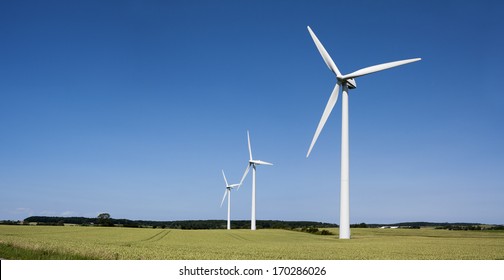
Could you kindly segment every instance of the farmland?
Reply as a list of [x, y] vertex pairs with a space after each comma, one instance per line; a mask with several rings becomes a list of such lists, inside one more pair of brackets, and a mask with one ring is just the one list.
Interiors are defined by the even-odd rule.
[[[372, 259], [417, 259], [442, 260], [459, 259], [481, 259], [485, 260], [504, 259], [504, 231], [459, 231], [437, 230], [428, 228], [416, 229], [352, 229], [352, 240], [339, 240], [337, 235], [315, 235], [301, 232], [272, 229], [264, 229], [253, 232], [249, 230], [190, 230], [106, 227], [56, 226], [11, 226], [1, 225], [0, 230], [0, 257], [9, 258], [7, 250], [17, 249], [27, 252], [44, 252], [38, 256], [22, 254], [11, 258], [42, 259], [126, 259], [177, 260], [194, 259], [281, 259], [322, 260], [355, 259], [359, 260]], [[329, 229], [336, 234], [338, 229]]]

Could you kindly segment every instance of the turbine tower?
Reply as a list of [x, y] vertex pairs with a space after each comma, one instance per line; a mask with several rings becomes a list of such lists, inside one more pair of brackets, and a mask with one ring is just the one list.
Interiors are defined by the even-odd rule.
[[252, 199], [251, 222], [251, 230], [256, 230], [256, 195], [256, 166], [259, 165], [274, 165], [271, 163], [259, 160], [254, 160], [252, 156], [251, 145], [250, 140], [249, 131], [247, 131], [248, 142], [249, 156], [249, 163], [240, 182], [240, 186], [242, 185], [243, 181], [247, 175], [251, 166], [253, 171], [252, 174]]
[[224, 171], [222, 170], [223, 177], [226, 185], [226, 189], [224, 193], [223, 199], [222, 199], [220, 207], [222, 207], [223, 204], [226, 197], [227, 195], [228, 199], [228, 205], [227, 224], [227, 230], [230, 230], [231, 228], [230, 217], [231, 199], [231, 189], [236, 188], [234, 187], [239, 187], [239, 184], [235, 184], [229, 185], [226, 178]]
[[340, 202], [340, 226], [339, 239], [350, 239], [349, 191], [349, 145], [348, 122], [348, 90], [357, 88], [355, 78], [380, 71], [421, 60], [421, 58], [417, 58], [398, 61], [381, 64], [364, 68], [343, 76], [330, 56], [309, 26], [308, 30], [316, 46], [327, 66], [336, 76], [337, 82], [328, 101], [313, 138], [306, 157], [310, 155], [311, 151], [317, 140], [338, 98], [339, 92], [339, 88], [342, 87], [342, 118], [341, 151], [341, 179]]

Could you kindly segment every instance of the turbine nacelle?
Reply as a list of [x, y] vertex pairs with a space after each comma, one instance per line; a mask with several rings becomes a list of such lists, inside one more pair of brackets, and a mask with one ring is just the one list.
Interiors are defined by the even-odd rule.
[[240, 186], [240, 184], [233, 184], [228, 186], [225, 188], [232, 189], [236, 188]]
[[341, 78], [338, 78], [338, 82], [343, 83], [341, 84], [346, 83], [349, 90], [350, 89], [355, 89], [357, 87], [356, 82], [356, 80], [352, 78], [351, 79], [347, 79], [345, 80]]
[[271, 163], [259, 160], [251, 160], [250, 159], [249, 164], [260, 165], [274, 165]]

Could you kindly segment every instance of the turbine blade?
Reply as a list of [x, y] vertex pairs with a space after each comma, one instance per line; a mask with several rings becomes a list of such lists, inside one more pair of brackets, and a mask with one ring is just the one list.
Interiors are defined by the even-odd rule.
[[248, 144], [249, 154], [250, 160], [254, 159], [252, 157], [251, 145], [250, 140], [249, 131], [247, 129]]
[[384, 70], [402, 65], [414, 62], [421, 60], [421, 58], [415, 58], [413, 59], [409, 59], [398, 61], [386, 63], [381, 64], [368, 67], [361, 69], [349, 74], [345, 75], [341, 78], [345, 80], [354, 78], [362, 76], [376, 72]]
[[246, 169], [243, 176], [242, 177], [242, 178], [237, 189], [238, 190], [242, 184], [249, 171], [250, 167], [250, 164], [249, 164]]
[[228, 190], [226, 189], [224, 193], [223, 199], [222, 199], [220, 207], [222, 207], [223, 204], [227, 194]]
[[316, 142], [333, 108], [337, 101], [339, 93], [339, 83], [337, 83], [327, 103], [324, 111], [317, 128], [306, 156], [308, 158], [310, 154], [312, 149]]
[[329, 69], [338, 77], [342, 76], [339, 70], [326, 50], [315, 34], [308, 25], [307, 27], [309, 32], [318, 50]]
[[228, 182], [225, 175], [224, 171], [222, 170], [223, 177], [226, 184], [226, 187], [229, 187]]

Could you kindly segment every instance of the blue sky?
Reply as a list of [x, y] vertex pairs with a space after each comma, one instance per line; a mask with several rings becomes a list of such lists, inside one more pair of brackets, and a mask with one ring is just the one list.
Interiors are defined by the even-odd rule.
[[[413, 221], [504, 223], [504, 198], [503, 97], [501, 88], [504, 41], [504, 3], [496, 1], [1, 1], [0, 12], [0, 219], [21, 219], [34, 215], [94, 217], [104, 211], [116, 218], [156, 220], [226, 219], [226, 207], [218, 208], [225, 188], [220, 169], [224, 169], [231, 184], [239, 181], [248, 161], [246, 130], [250, 130], [254, 157], [276, 165], [257, 167], [257, 219], [308, 220], [339, 223], [339, 201], [341, 105], [338, 101], [309, 159], [304, 158], [335, 81], [320, 56], [305, 26], [310, 25], [343, 73], [386, 62], [421, 56], [422, 61], [356, 79], [358, 88], [350, 92], [350, 175], [351, 223], [387, 223]], [[232, 219], [250, 219], [251, 181], [250, 175], [240, 190], [232, 193]]]

